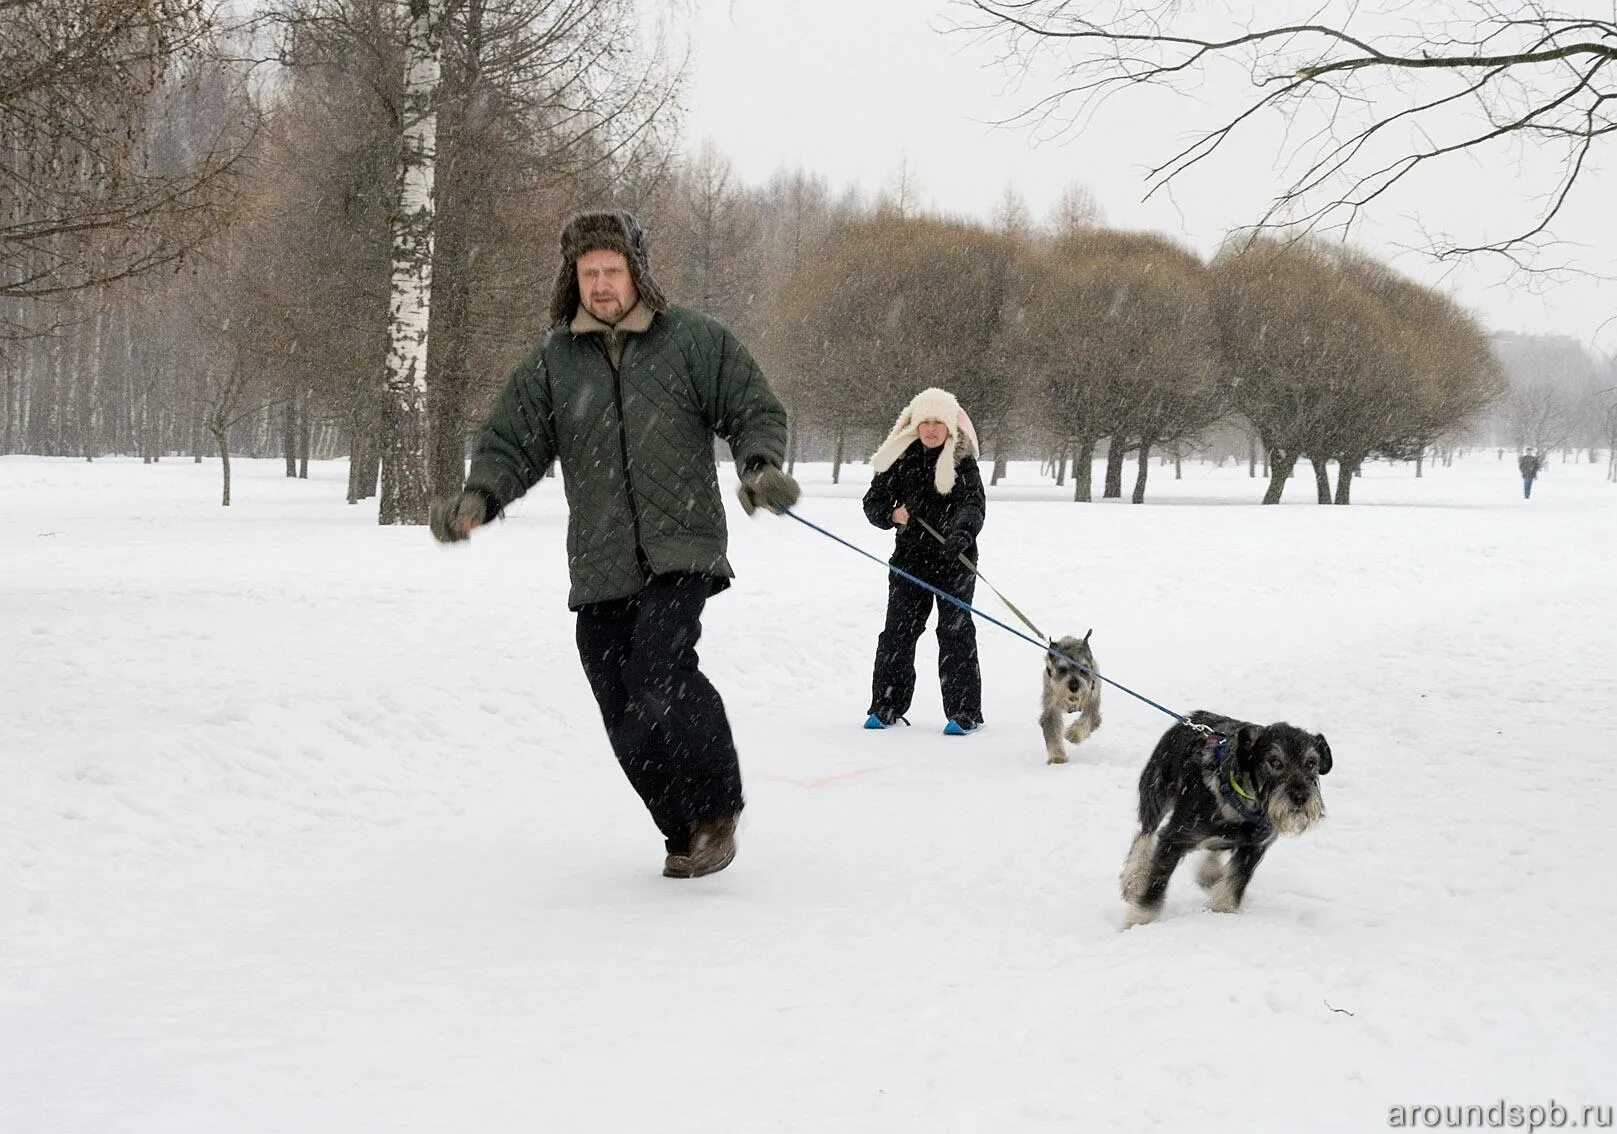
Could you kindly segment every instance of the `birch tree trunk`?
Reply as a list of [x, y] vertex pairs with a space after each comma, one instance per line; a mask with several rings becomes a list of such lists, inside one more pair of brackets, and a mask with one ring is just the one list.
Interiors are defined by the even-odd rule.
[[67, 456], [65, 428], [69, 414], [71, 366], [69, 355], [72, 344], [68, 340], [70, 333], [59, 329], [52, 334], [51, 342], [52, 378], [51, 421], [52, 428], [49, 455], [58, 456]]
[[405, 57], [406, 72], [399, 173], [398, 203], [392, 223], [392, 281], [388, 323], [389, 347], [384, 382], [386, 424], [382, 463], [379, 523], [384, 524], [420, 524], [426, 521], [427, 499], [426, 368], [431, 292], [433, 197], [436, 151], [436, 94], [440, 73], [440, 51], [445, 0], [408, 0], [409, 21]]
[[102, 392], [102, 354], [101, 343], [105, 312], [105, 303], [98, 301], [94, 315], [80, 330], [79, 364], [81, 368], [78, 390], [81, 399], [78, 408], [78, 431], [77, 446], [85, 461], [90, 462], [102, 450], [97, 438]]

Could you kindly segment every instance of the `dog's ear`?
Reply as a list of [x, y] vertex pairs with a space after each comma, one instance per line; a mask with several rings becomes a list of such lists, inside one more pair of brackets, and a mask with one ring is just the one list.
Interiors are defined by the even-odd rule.
[[1236, 729], [1232, 739], [1237, 767], [1244, 776], [1252, 777], [1257, 769], [1258, 755], [1263, 749], [1266, 739], [1266, 731], [1263, 726], [1252, 723], [1243, 723]]
[[1083, 639], [1083, 643], [1087, 645], [1092, 634], [1092, 627], [1086, 631]]
[[1331, 750], [1323, 734], [1314, 734], [1315, 746], [1319, 759], [1318, 775], [1328, 774], [1334, 765]]

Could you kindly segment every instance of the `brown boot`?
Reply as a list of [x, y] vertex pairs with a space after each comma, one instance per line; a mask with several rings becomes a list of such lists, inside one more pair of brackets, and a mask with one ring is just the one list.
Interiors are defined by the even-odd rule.
[[722, 817], [693, 822], [690, 850], [683, 854], [669, 854], [665, 860], [664, 877], [693, 878], [715, 873], [724, 869], [733, 861], [736, 853], [735, 832], [736, 816]]

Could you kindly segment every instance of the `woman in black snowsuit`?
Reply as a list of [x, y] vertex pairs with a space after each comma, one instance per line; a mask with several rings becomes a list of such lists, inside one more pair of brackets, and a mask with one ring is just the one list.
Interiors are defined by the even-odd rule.
[[[977, 440], [969, 419], [951, 393], [934, 387], [919, 394], [902, 413], [889, 436], [872, 458], [874, 477], [862, 503], [868, 520], [879, 529], [898, 528], [891, 564], [969, 603], [974, 594], [975, 576], [959, 557], [977, 562], [976, 538], [985, 520], [985, 494], [977, 463]], [[939, 674], [948, 735], [966, 735], [982, 727], [981, 680], [974, 625], [969, 612], [890, 572], [886, 625], [878, 639], [867, 728], [880, 729], [902, 721], [911, 704], [915, 684], [914, 653], [935, 601], [938, 608]], [[942, 542], [925, 528], [928, 524], [944, 538]]]

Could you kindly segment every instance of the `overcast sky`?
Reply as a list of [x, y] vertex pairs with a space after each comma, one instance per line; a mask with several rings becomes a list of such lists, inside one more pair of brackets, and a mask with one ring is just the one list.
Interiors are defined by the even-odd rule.
[[[1277, 186], [1278, 131], [1245, 138], [1223, 158], [1188, 175], [1169, 197], [1142, 202], [1144, 168], [1175, 150], [1188, 126], [1218, 95], [1126, 94], [1070, 137], [1041, 141], [1025, 130], [993, 126], [1046, 88], [1036, 85], [1014, 90], [991, 50], [943, 28], [963, 11], [948, 0], [698, 0], [691, 24], [694, 54], [685, 133], [692, 150], [709, 139], [727, 155], [742, 180], [761, 184], [776, 170], [799, 166], [824, 175], [835, 190], [854, 184], [873, 196], [907, 163], [931, 208], [988, 219], [1011, 184], [1040, 218], [1069, 183], [1082, 182], [1096, 195], [1107, 224], [1169, 232], [1207, 254], [1228, 229], [1256, 218]], [[1465, 221], [1499, 215], [1532, 171], [1456, 167], [1395, 202], [1355, 236], [1355, 243], [1416, 278], [1446, 288], [1494, 329], [1570, 334], [1617, 353], [1617, 315], [1617, 283], [1589, 278], [1512, 277], [1496, 262], [1448, 269], [1407, 248], [1422, 243], [1421, 230], [1453, 230]], [[1560, 233], [1582, 244], [1563, 255], [1589, 271], [1617, 273], [1617, 211], [1595, 202], [1617, 200], [1617, 143], [1609, 143], [1605, 169], [1596, 169]]]

